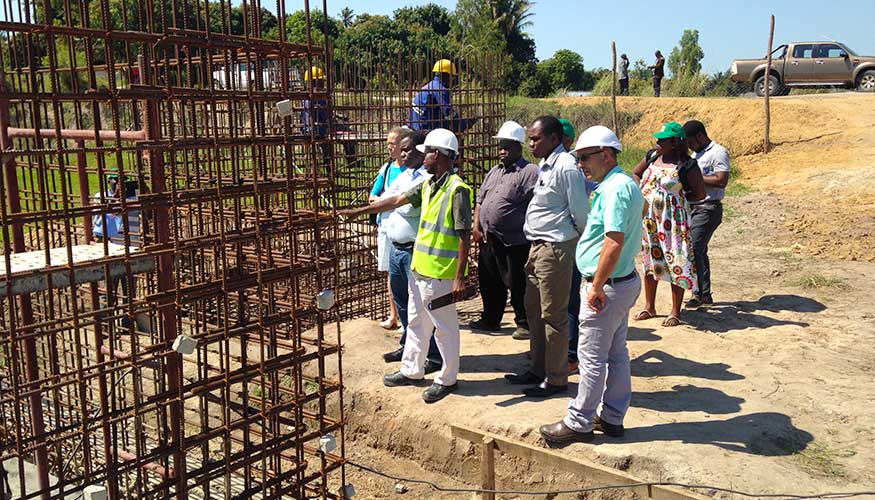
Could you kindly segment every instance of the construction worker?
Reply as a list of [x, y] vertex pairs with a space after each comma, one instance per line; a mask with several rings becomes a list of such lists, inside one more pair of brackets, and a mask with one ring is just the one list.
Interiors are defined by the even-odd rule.
[[415, 130], [431, 130], [439, 128], [448, 129], [457, 134], [463, 132], [474, 123], [476, 119], [465, 120], [459, 117], [457, 112], [451, 104], [451, 90], [458, 78], [458, 73], [455, 64], [447, 59], [441, 59], [436, 62], [433, 67], [434, 78], [422, 87], [420, 91], [414, 96], [409, 118], [409, 126]]
[[364, 207], [338, 212], [349, 217], [391, 210], [409, 204], [423, 209], [413, 249], [408, 304], [408, 327], [400, 371], [384, 376], [384, 386], [420, 385], [423, 379], [430, 338], [434, 335], [444, 363], [434, 378], [434, 382], [422, 395], [425, 403], [435, 403], [456, 390], [459, 365], [459, 321], [454, 305], [429, 308], [433, 300], [451, 295], [454, 300], [461, 300], [466, 294], [464, 282], [467, 270], [472, 222], [473, 191], [453, 170], [453, 163], [459, 152], [457, 137], [450, 130], [439, 128], [428, 133], [423, 144], [417, 145], [416, 149], [425, 154], [424, 164], [431, 177], [420, 186], [415, 186], [406, 192]]
[[[330, 116], [328, 110], [328, 100], [323, 97], [317, 97], [312, 100], [304, 99], [301, 114], [302, 133], [307, 137], [312, 133], [313, 137], [319, 144], [322, 155], [323, 168], [326, 174], [330, 173], [330, 152], [331, 145], [324, 140], [330, 133]], [[321, 93], [325, 91], [326, 77], [324, 70], [317, 66], [313, 66], [304, 73], [304, 82], [311, 82], [313, 91]], [[356, 149], [355, 142], [348, 139], [342, 142], [347, 167], [353, 166], [356, 161]], [[335, 114], [334, 132], [350, 131], [349, 125], [337, 123], [348, 119], [341, 115]]]

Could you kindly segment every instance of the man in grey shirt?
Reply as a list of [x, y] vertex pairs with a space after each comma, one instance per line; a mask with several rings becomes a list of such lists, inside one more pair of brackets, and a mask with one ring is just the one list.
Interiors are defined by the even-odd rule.
[[528, 338], [529, 332], [524, 300], [526, 285], [525, 263], [529, 255], [530, 245], [523, 231], [526, 213], [538, 176], [538, 167], [522, 157], [522, 147], [525, 140], [525, 130], [517, 122], [507, 121], [499, 130], [497, 136], [500, 163], [488, 172], [480, 188], [476, 201], [472, 234], [474, 241], [479, 244], [478, 275], [483, 307], [480, 319], [469, 324], [472, 329], [499, 332], [509, 290], [515, 315], [516, 330], [513, 338]]
[[619, 84], [620, 90], [619, 94], [625, 96], [629, 96], [629, 61], [627, 56], [624, 52], [621, 56], [619, 66]]
[[688, 146], [694, 151], [693, 155], [702, 171], [707, 196], [704, 202], [693, 205], [691, 217], [691, 237], [699, 286], [699, 294], [693, 296], [686, 304], [686, 308], [696, 308], [713, 304], [711, 289], [710, 264], [708, 253], [708, 245], [713, 234], [722, 221], [723, 210], [721, 201], [724, 197], [730, 173], [730, 159], [728, 150], [710, 139], [703, 124], [699, 121], [691, 120], [683, 125]]
[[577, 168], [575, 158], [565, 151], [562, 144], [563, 128], [558, 119], [552, 116], [543, 116], [536, 119], [529, 128], [529, 145], [534, 156], [540, 158], [538, 179], [532, 200], [528, 206], [524, 228], [525, 235], [532, 245], [526, 267], [528, 281], [525, 296], [526, 311], [530, 329], [531, 366], [524, 374], [509, 374], [504, 377], [514, 384], [538, 384], [525, 390], [524, 394], [531, 397], [545, 397], [567, 391], [568, 373], [568, 320], [567, 311], [570, 294], [576, 244], [586, 225], [589, 205], [583, 173]]

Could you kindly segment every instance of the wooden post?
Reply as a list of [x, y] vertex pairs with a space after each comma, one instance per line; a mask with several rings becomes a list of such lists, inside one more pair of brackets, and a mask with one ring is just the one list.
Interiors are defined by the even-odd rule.
[[616, 93], [617, 76], [616, 71], [616, 46], [615, 41], [611, 41], [612, 53], [612, 84], [611, 88], [612, 98], [612, 112], [613, 130], [618, 137], [620, 136], [620, 132], [618, 128], [617, 114]]
[[[495, 485], [494, 454], [495, 446], [494, 439], [485, 435], [481, 442], [481, 489], [488, 490], [495, 490]], [[495, 500], [495, 493], [482, 493], [480, 497], [484, 500]]]
[[764, 152], [768, 153], [771, 147], [770, 140], [770, 84], [772, 61], [772, 51], [775, 20], [774, 15], [770, 15], [770, 31], [768, 41], [767, 61], [764, 86], [765, 127], [764, 134]]

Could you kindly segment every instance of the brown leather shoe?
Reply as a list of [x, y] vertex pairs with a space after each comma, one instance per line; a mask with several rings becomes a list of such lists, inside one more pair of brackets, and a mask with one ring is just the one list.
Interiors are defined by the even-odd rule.
[[599, 416], [596, 416], [593, 422], [593, 429], [599, 431], [608, 436], [618, 438], [624, 436], [624, 427], [621, 423], [621, 425], [612, 424], [601, 420]]
[[539, 428], [540, 435], [549, 443], [556, 444], [566, 444], [576, 442], [588, 443], [592, 442], [594, 435], [592, 431], [585, 433], [580, 433], [568, 428], [561, 420], [553, 424], [544, 425]]

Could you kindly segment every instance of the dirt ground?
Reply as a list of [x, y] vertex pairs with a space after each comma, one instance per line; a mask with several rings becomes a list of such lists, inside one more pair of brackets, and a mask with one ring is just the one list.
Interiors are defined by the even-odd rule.
[[[817, 493], [875, 489], [875, 413], [875, 302], [875, 267], [873, 201], [875, 182], [866, 174], [875, 157], [875, 95], [843, 94], [781, 98], [773, 102], [775, 151], [765, 156], [753, 147], [734, 159], [740, 178], [752, 191], [726, 200], [726, 217], [710, 246], [716, 304], [707, 310], [685, 313], [683, 326], [664, 329], [660, 318], [632, 323], [629, 336], [634, 391], [624, 439], [598, 436], [593, 444], [573, 444], [561, 452], [594, 460], [649, 480], [668, 480], [706, 484], [762, 493]], [[450, 438], [449, 424], [459, 423], [542, 446], [537, 427], [560, 419], [576, 389], [577, 376], [572, 377], [568, 395], [543, 401], [524, 399], [516, 387], [504, 383], [503, 374], [525, 368], [528, 343], [512, 340], [510, 316], [506, 315], [503, 335], [486, 335], [462, 329], [462, 359], [459, 392], [432, 406], [421, 402], [421, 388], [383, 388], [380, 377], [398, 366], [383, 364], [379, 354], [394, 349], [398, 340], [369, 319], [343, 324], [345, 397], [348, 410], [348, 457], [390, 473], [424, 478], [447, 486], [474, 485], [479, 478], [477, 452], [467, 443]], [[642, 139], [666, 119], [702, 118], [717, 141], [743, 145], [760, 140], [750, 130], [763, 103], [752, 99], [628, 99], [647, 113], [624, 140]], [[561, 475], [509, 457], [497, 457], [499, 487], [535, 490], [585, 485], [585, 479]], [[363, 499], [391, 496], [394, 482], [350, 469]], [[470, 494], [449, 495], [414, 485], [408, 495], [414, 498], [471, 498]], [[463, 323], [477, 318], [477, 300], [461, 305]], [[668, 311], [669, 289], [663, 282], [658, 294], [660, 315]]]

